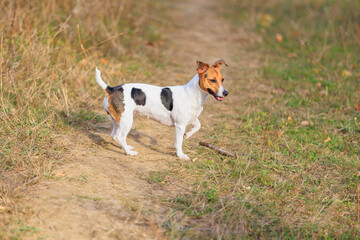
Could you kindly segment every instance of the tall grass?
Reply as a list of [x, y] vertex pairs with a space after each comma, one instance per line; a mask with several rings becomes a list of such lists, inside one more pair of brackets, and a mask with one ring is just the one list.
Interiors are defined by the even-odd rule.
[[109, 70], [108, 79], [116, 78], [119, 83], [123, 77], [134, 74], [134, 66], [127, 66], [124, 60], [138, 59], [139, 64], [146, 65], [158, 55], [146, 45], [151, 45], [160, 39], [158, 28], [162, 23], [162, 5], [157, 1], [132, 1], [128, 0], [114, 1], [107, 0], [103, 1], [77, 1], [65, 0], [35, 1], [6, 0], [0, 2], [0, 55], [1, 59], [0, 76], [0, 206], [6, 206], [13, 211], [18, 197], [27, 185], [34, 183], [38, 178], [50, 171], [54, 163], [60, 160], [66, 145], [61, 139], [61, 132], [70, 130], [73, 123], [96, 121], [102, 118], [90, 110], [102, 95], [100, 90], [95, 84], [93, 79], [94, 65], [106, 66]]

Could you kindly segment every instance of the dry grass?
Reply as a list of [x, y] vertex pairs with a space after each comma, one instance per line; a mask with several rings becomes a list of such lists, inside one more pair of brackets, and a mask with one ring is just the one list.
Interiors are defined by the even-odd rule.
[[[138, 72], [145, 73], [147, 69], [157, 63], [159, 56], [157, 50], [151, 47], [161, 41], [157, 28], [162, 24], [161, 19], [162, 7], [158, 1], [69, 1], [30, 1], [0, 1], [0, 53], [1, 57], [0, 76], [0, 188], [0, 212], [5, 206], [9, 213], [16, 211], [16, 201], [27, 187], [43, 176], [49, 174], [54, 165], [60, 161], [62, 153], [67, 147], [59, 141], [59, 132], [68, 131], [81, 125], [102, 120], [103, 116], [98, 115], [92, 111], [94, 104], [99, 102], [102, 95], [93, 78], [94, 66], [105, 66], [109, 70], [106, 77], [111, 81], [122, 82], [126, 78], [132, 79]], [[6, 224], [6, 220], [1, 218], [1, 224]], [[125, 58], [128, 64], [121, 64]]]

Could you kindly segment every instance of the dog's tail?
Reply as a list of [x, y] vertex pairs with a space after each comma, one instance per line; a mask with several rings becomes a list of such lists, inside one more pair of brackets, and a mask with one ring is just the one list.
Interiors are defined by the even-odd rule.
[[101, 73], [96, 66], [95, 75], [96, 81], [101, 87], [102, 88], [105, 90], [106, 89], [108, 85], [103, 81], [101, 77]]

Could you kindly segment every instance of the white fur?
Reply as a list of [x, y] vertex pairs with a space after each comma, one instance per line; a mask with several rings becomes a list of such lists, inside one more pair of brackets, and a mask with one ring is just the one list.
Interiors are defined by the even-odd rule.
[[217, 93], [215, 94], [220, 97], [224, 97], [224, 93], [223, 95], [224, 90], [226, 90], [221, 84], [220, 86]]
[[[175, 126], [175, 145], [177, 156], [181, 159], [190, 159], [187, 155], [182, 152], [182, 145], [186, 127], [187, 125], [192, 124], [193, 128], [185, 134], [185, 139], [187, 139], [200, 129], [201, 125], [198, 118], [203, 109], [203, 106], [208, 96], [208, 94], [199, 87], [199, 77], [197, 73], [191, 81], [185, 85], [179, 86], [172, 86], [168, 87], [172, 91], [173, 105], [172, 111], [167, 110], [161, 101], [161, 91], [163, 87], [137, 83], [123, 84], [124, 102], [125, 109], [121, 116], [119, 125], [115, 120], [110, 117], [113, 122], [113, 130], [111, 135], [124, 149], [127, 155], [136, 155], [138, 152], [133, 151], [131, 146], [127, 145], [126, 138], [131, 128], [133, 121], [133, 116], [134, 112], [143, 115], [147, 116], [169, 126]], [[131, 97], [131, 91], [133, 87], [141, 89], [146, 94], [146, 102], [145, 106], [137, 105]], [[100, 71], [96, 68], [96, 80], [103, 89], [106, 89], [107, 85], [102, 80], [100, 76]], [[107, 97], [105, 96], [103, 103], [104, 109], [109, 112]]]
[[96, 82], [105, 90], [107, 88], [107, 84], [103, 81], [101, 77], [101, 73], [96, 66], [95, 74]]

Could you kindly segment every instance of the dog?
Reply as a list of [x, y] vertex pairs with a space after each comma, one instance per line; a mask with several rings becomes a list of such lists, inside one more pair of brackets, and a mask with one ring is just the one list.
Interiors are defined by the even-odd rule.
[[[113, 129], [111, 135], [115, 141], [119, 143], [127, 155], [135, 155], [139, 154], [125, 141], [132, 126], [134, 113], [146, 116], [166, 125], [175, 127], [175, 145], [177, 157], [186, 160], [190, 159], [182, 150], [182, 145], [184, 138], [187, 139], [200, 129], [201, 125], [198, 118], [202, 111], [205, 102], [209, 95], [213, 96], [218, 101], [222, 101], [229, 93], [223, 86], [224, 79], [221, 73], [221, 68], [222, 64], [227, 65], [223, 59], [216, 61], [210, 68], [209, 64], [197, 61], [197, 73], [186, 85], [162, 87], [147, 84], [137, 83], [124, 84], [113, 87], [108, 86], [101, 78], [101, 73], [96, 67], [95, 74], [96, 81], [106, 93], [103, 102], [103, 106], [113, 123]], [[186, 128], [190, 123], [193, 127], [185, 134]]]

